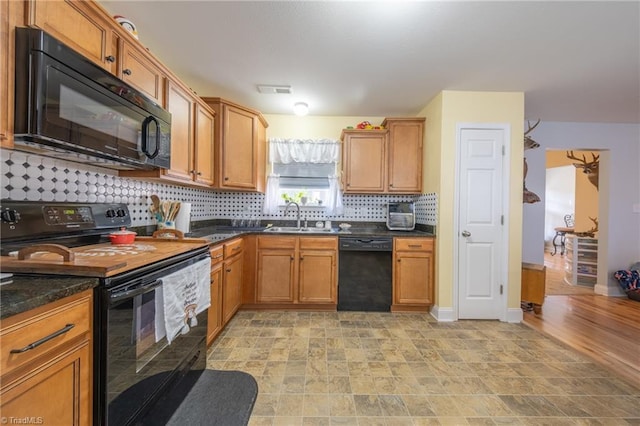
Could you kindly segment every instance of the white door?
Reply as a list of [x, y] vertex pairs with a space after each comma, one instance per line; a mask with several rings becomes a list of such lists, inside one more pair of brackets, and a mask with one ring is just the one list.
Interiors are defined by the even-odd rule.
[[459, 173], [458, 204], [459, 214], [457, 242], [458, 300], [458, 319], [501, 319], [506, 295], [504, 293], [505, 286], [502, 280], [502, 263], [506, 261], [503, 244], [503, 155], [506, 129], [496, 129], [460, 128], [459, 133]]

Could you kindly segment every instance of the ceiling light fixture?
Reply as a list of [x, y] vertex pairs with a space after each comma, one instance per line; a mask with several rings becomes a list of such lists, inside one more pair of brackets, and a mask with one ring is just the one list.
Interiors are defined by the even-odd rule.
[[294, 104], [294, 113], [299, 116], [304, 116], [308, 114], [309, 108], [307, 103], [302, 102], [298, 102]]

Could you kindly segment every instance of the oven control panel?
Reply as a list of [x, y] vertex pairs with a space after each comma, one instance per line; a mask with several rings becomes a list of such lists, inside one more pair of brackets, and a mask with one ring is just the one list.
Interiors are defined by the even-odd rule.
[[116, 227], [127, 227], [131, 225], [131, 219], [127, 205], [120, 203], [50, 203], [3, 200], [0, 204], [1, 239], [21, 238], [44, 235], [66, 235], [76, 232], [94, 231]]

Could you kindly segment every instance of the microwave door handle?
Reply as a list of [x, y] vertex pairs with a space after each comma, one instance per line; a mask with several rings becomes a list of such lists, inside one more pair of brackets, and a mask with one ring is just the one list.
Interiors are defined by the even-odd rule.
[[[158, 155], [159, 151], [160, 130], [160, 126], [157, 120], [153, 116], [149, 116], [142, 122], [142, 151], [148, 158], [153, 159]], [[149, 152], [149, 133], [148, 129], [151, 122], [155, 123], [156, 130], [155, 149], [153, 153]]]

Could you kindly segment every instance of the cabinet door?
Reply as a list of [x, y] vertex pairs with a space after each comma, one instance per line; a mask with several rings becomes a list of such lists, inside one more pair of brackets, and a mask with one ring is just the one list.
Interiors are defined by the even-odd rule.
[[375, 193], [384, 192], [385, 188], [385, 168], [386, 161], [385, 151], [387, 140], [387, 132], [367, 131], [361, 132], [350, 132], [345, 134], [343, 150], [343, 173], [345, 181], [343, 189], [345, 193]]
[[336, 251], [305, 250], [300, 251], [299, 266], [299, 301], [302, 303], [336, 303]]
[[389, 138], [389, 157], [388, 180], [387, 188], [388, 192], [414, 193], [420, 193], [422, 186], [422, 172], [423, 120], [408, 120], [394, 121], [388, 120]]
[[433, 260], [431, 252], [396, 252], [394, 255], [394, 283], [393, 287], [394, 295], [394, 304], [423, 305], [428, 305], [432, 304], [432, 292]]
[[112, 72], [112, 64], [115, 60], [116, 52], [111, 50], [113, 46], [112, 42], [113, 30], [109, 28], [113, 23], [105, 20], [99, 9], [90, 2], [65, 0], [61, 1], [33, 0], [27, 2], [29, 24], [39, 27], [98, 65]]
[[257, 263], [258, 267], [257, 291], [256, 298], [257, 303], [294, 303], [294, 282], [295, 250], [285, 249], [262, 249], [258, 251], [258, 259]]
[[196, 102], [195, 123], [195, 174], [194, 178], [196, 182], [211, 186], [214, 184], [214, 115], [208, 109], [197, 103]]
[[167, 110], [172, 114], [171, 127], [171, 166], [166, 173], [171, 176], [184, 180], [192, 181], [192, 163], [194, 138], [193, 129], [193, 118], [194, 104], [192, 96], [171, 80], [167, 80]]
[[23, 376], [17, 381], [9, 383], [3, 383], [0, 399], [2, 403], [0, 410], [4, 419], [8, 418], [21, 419], [25, 418], [34, 419], [41, 419], [45, 424], [50, 423], [79, 426], [91, 424], [92, 411], [91, 388], [91, 342], [87, 340], [74, 348], [64, 352], [59, 356], [40, 366], [31, 373]]
[[223, 105], [223, 120], [221, 156], [221, 167], [222, 179], [220, 183], [220, 188], [256, 189], [257, 175], [257, 163], [255, 147], [257, 139], [257, 117], [250, 112], [228, 105]]
[[15, 26], [24, 26], [24, 5], [22, 2], [10, 1], [1, 1], [0, 4], [0, 147], [9, 148], [13, 148], [14, 116], [14, 99], [15, 43], [14, 30]]
[[208, 310], [208, 320], [207, 343], [208, 347], [213, 341], [222, 328], [222, 265], [220, 263], [212, 267], [210, 279], [211, 279], [210, 292], [211, 290], [211, 305]]
[[131, 85], [144, 93], [156, 101], [160, 105], [164, 105], [164, 76], [162, 72], [147, 56], [149, 54], [140, 50], [127, 41], [124, 41], [122, 45], [121, 64], [120, 78]]
[[238, 255], [224, 261], [223, 280], [223, 299], [222, 303], [223, 307], [223, 325], [227, 323], [233, 316], [238, 309], [241, 302], [242, 288], [242, 255]]

